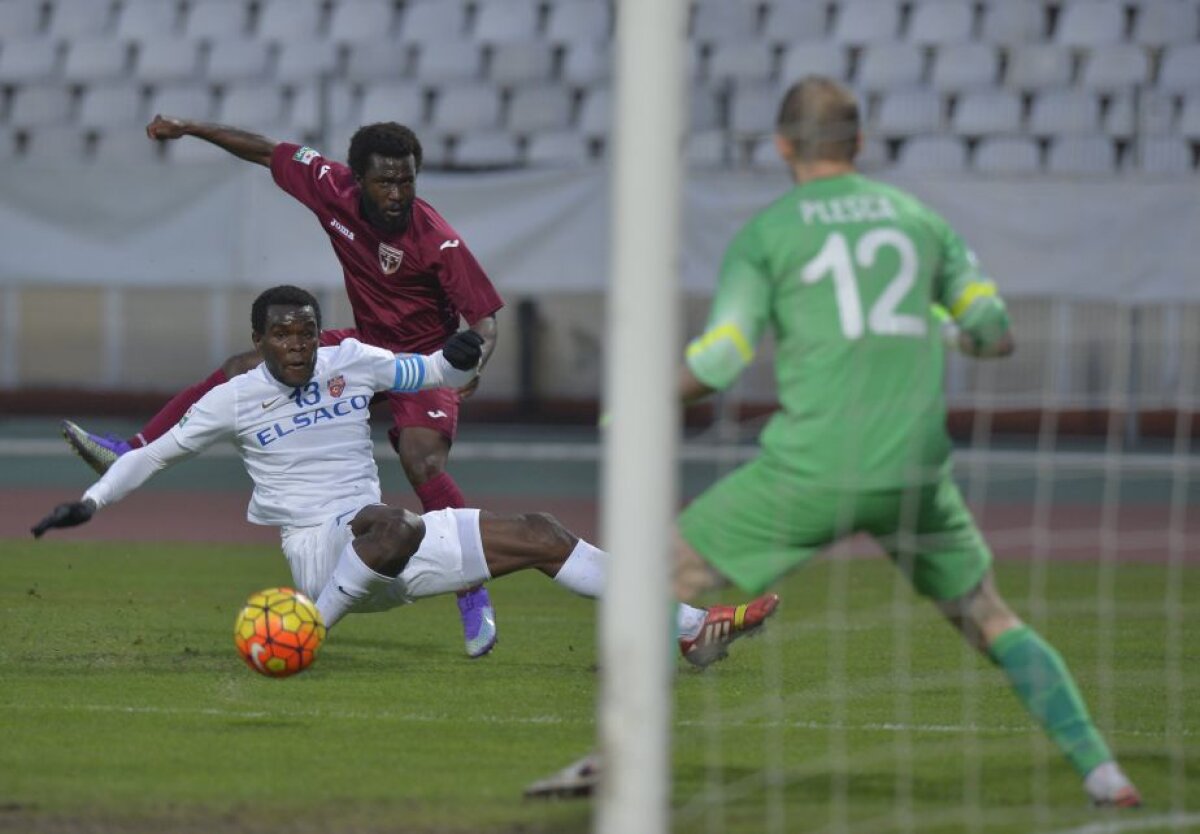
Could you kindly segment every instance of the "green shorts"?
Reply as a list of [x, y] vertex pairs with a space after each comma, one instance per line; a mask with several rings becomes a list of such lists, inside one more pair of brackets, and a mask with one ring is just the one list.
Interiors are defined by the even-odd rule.
[[683, 511], [678, 524], [683, 537], [717, 571], [747, 593], [760, 594], [782, 576], [807, 562], [814, 554], [841, 537], [862, 531], [876, 538], [920, 594], [939, 600], [956, 599], [976, 586], [991, 567], [992, 555], [949, 474], [932, 484], [904, 489], [838, 491], [797, 476], [761, 457], [735, 470], [704, 492]]

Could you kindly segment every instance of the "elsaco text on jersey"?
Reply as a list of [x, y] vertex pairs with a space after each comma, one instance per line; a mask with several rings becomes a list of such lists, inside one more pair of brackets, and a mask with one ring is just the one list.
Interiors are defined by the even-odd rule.
[[352, 415], [369, 407], [371, 397], [364, 395], [356, 395], [342, 400], [338, 400], [327, 406], [320, 406], [291, 416], [290, 420], [274, 423], [270, 426], [255, 432], [255, 437], [263, 448], [290, 434], [316, 426], [324, 422]]

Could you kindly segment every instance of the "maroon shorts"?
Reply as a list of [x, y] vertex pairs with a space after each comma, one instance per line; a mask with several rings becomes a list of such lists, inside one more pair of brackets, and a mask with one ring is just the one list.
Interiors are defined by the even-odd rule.
[[[386, 396], [392, 412], [393, 424], [388, 433], [391, 446], [398, 451], [399, 432], [403, 429], [413, 427], [429, 428], [441, 434], [451, 441], [455, 438], [459, 411], [460, 397], [455, 389], [437, 388], [410, 393], [388, 393], [377, 396]], [[324, 330], [320, 333], [319, 345], [323, 347], [339, 345], [345, 338], [358, 338], [357, 330], [353, 329]]]

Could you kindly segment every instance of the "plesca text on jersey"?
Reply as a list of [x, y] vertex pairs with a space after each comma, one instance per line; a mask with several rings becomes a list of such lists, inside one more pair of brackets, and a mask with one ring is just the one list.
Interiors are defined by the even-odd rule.
[[293, 414], [289, 419], [274, 423], [270, 426], [256, 432], [255, 437], [262, 448], [292, 433], [316, 426], [324, 422], [352, 415], [369, 408], [371, 397], [366, 395], [355, 395], [345, 399], [340, 399], [327, 406], [317, 406], [321, 399], [321, 392], [316, 382], [310, 382], [306, 386], [294, 389], [290, 397], [297, 407], [308, 409], [300, 413]]

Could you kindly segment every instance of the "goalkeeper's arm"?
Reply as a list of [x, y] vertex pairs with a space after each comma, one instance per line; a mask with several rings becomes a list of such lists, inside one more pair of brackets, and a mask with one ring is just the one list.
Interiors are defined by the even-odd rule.
[[966, 300], [960, 299], [952, 312], [938, 305], [934, 306], [934, 316], [942, 322], [942, 336], [946, 345], [974, 358], [1000, 358], [1012, 354], [1015, 348], [1006, 308], [1003, 301], [995, 294], [994, 286], [987, 282], [991, 292], [984, 292]]

